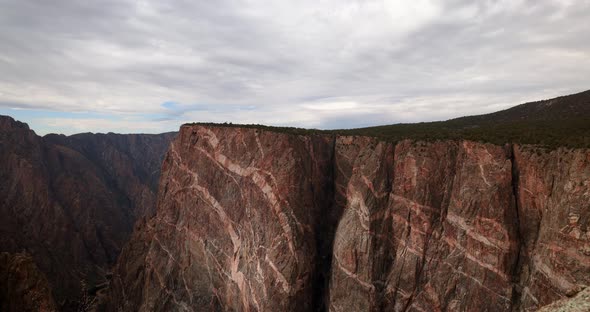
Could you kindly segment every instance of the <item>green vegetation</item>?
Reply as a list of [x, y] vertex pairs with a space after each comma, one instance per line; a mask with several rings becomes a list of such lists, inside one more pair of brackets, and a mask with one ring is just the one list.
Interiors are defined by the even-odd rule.
[[395, 142], [405, 139], [428, 141], [443, 140], [468, 140], [493, 143], [500, 145], [507, 143], [532, 144], [550, 148], [564, 147], [590, 148], [590, 90], [580, 93], [548, 100], [522, 104], [509, 109], [490, 114], [458, 118], [446, 121], [408, 124], [398, 124], [355, 129], [330, 130], [305, 129], [289, 127], [272, 127], [260, 125], [249, 125], [198, 123], [202, 125], [230, 127], [255, 128], [270, 131], [301, 135], [318, 134], [334, 134], [372, 136], [386, 141]]
[[387, 141], [395, 142], [404, 139], [408, 139], [428, 141], [441, 140], [468, 140], [493, 143], [500, 145], [507, 143], [532, 144], [539, 145], [550, 148], [554, 148], [562, 146], [571, 147], [590, 147], [590, 118], [581, 118], [565, 122], [552, 123], [541, 121], [530, 121], [508, 122], [493, 124], [474, 125], [453, 121], [410, 124], [403, 124], [339, 131], [339, 133], [371, 136], [375, 136]]
[[198, 125], [212, 127], [225, 127], [246, 128], [259, 129], [265, 131], [284, 133], [298, 135], [323, 134], [329, 134], [335, 131], [326, 130], [312, 129], [289, 127], [281, 127], [269, 126], [257, 124], [244, 124], [222, 123], [215, 123], [197, 122], [195, 123], [190, 123], [185, 125]]

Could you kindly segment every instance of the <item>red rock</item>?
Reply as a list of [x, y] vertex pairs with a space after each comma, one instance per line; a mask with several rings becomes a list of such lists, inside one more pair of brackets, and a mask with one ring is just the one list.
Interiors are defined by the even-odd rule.
[[391, 259], [390, 251], [392, 246], [390, 239], [392, 234], [391, 219], [388, 213], [387, 205], [392, 186], [393, 168], [393, 145], [362, 137], [338, 137], [336, 141], [335, 168], [335, 205], [333, 209], [340, 212], [334, 240], [329, 293], [329, 310], [334, 311], [370, 311], [375, 310], [383, 292], [383, 278]]
[[586, 288], [571, 298], [567, 298], [556, 301], [550, 304], [539, 309], [538, 312], [553, 312], [557, 311], [562, 312], [585, 312], [590, 311], [590, 288]]
[[308, 311], [312, 309], [318, 259], [316, 233], [322, 221], [320, 217], [328, 202], [324, 196], [330, 186], [331, 158], [330, 138], [319, 136], [304, 137], [249, 129], [239, 129], [216, 127], [184, 126], [171, 146], [163, 164], [157, 214], [148, 222], [140, 226], [121, 255], [106, 309], [115, 310], [163, 311], [167, 310]]
[[100, 308], [108, 311], [123, 310], [156, 311], [174, 310], [203, 311], [492, 311], [528, 310], [574, 294], [588, 284], [588, 206], [590, 167], [588, 150], [559, 150], [537, 156], [530, 147], [502, 146], [464, 141], [427, 143], [404, 141], [395, 145], [364, 137], [309, 136], [285, 134], [248, 128], [194, 126], [182, 126], [164, 161], [156, 216], [139, 225], [119, 258], [112, 285]]
[[86, 291], [81, 284], [83, 280], [91, 289], [103, 282], [105, 275], [115, 261], [123, 245], [130, 235], [136, 219], [154, 210], [156, 185], [159, 174], [160, 162], [167, 147], [174, 134], [154, 135], [103, 135], [83, 134], [70, 137], [53, 135], [39, 137], [24, 124], [0, 115], [0, 205], [0, 251], [17, 252], [24, 250], [31, 255], [35, 263], [46, 276], [59, 307], [64, 310], [76, 310], [80, 299]]
[[[396, 145], [393, 166], [387, 164], [394, 153], [390, 150], [376, 159], [357, 159], [363, 169], [354, 171], [347, 187], [347, 205], [336, 234], [330, 291], [330, 308], [334, 311], [354, 311], [425, 310], [473, 310], [481, 307], [482, 303], [504, 310], [510, 310], [512, 287], [510, 275], [517, 261], [516, 214], [512, 192], [510, 155], [503, 147], [466, 142], [459, 144], [449, 142], [425, 144], [406, 141]], [[365, 146], [359, 141], [359, 148], [366, 155], [380, 150]], [[382, 185], [375, 193], [364, 185]], [[379, 165], [378, 169], [366, 164]], [[364, 171], [372, 174], [366, 178]], [[364, 191], [351, 191], [360, 188]]]
[[0, 254], [0, 285], [0, 311], [11, 312], [31, 311], [46, 312], [53, 312], [57, 310], [51, 291], [49, 284], [44, 274], [39, 271], [32, 258], [26, 254], [10, 254], [4, 252]]
[[396, 148], [396, 168], [400, 168], [395, 175], [392, 209], [394, 227], [402, 227], [395, 231], [396, 253], [392, 271], [388, 277], [387, 289], [392, 295], [386, 297], [385, 310], [425, 310], [478, 311], [492, 308], [496, 311], [509, 311], [511, 306], [512, 290], [511, 273], [515, 266], [518, 254], [517, 228], [518, 220], [512, 189], [512, 171], [509, 153], [502, 147], [463, 141], [458, 144], [448, 142], [414, 146], [409, 142], [400, 143]]
[[533, 310], [557, 300], [573, 295], [581, 290], [584, 285], [590, 285], [590, 211], [590, 152], [586, 150], [571, 150], [562, 148], [552, 151], [526, 146], [515, 146], [515, 163], [519, 178], [518, 185], [519, 211], [520, 219], [527, 221], [519, 223], [522, 239], [521, 258], [519, 272], [520, 309]]

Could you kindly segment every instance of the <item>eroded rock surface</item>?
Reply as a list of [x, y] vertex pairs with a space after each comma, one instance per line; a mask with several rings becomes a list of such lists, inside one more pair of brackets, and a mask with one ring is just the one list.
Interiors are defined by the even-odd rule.
[[590, 285], [590, 152], [586, 150], [575, 150], [561, 149], [550, 151], [524, 146], [515, 146], [515, 164], [518, 171], [519, 183], [518, 194], [520, 219], [524, 221], [519, 223], [522, 241], [520, 274], [518, 283], [521, 294], [520, 308], [533, 311], [558, 299], [573, 295], [581, 290], [582, 285]]
[[42, 312], [53, 312], [57, 310], [51, 291], [49, 284], [44, 274], [39, 271], [33, 260], [29, 255], [19, 253], [13, 254], [2, 252], [0, 256], [0, 296], [0, 311], [11, 312], [35, 311]]
[[0, 115], [0, 235], [0, 250], [12, 253], [26, 251], [49, 281], [57, 305], [63, 310], [77, 310], [80, 298], [88, 292], [94, 292], [105, 280], [106, 273], [114, 263], [123, 245], [129, 237], [136, 219], [155, 210], [156, 183], [162, 158], [174, 134], [154, 135], [104, 135], [84, 134], [71, 137], [52, 135], [40, 138], [25, 124]]
[[338, 137], [336, 141], [334, 162], [335, 172], [335, 204], [333, 209], [340, 212], [334, 239], [330, 281], [329, 286], [329, 309], [333, 311], [367, 311], [374, 310], [379, 301], [384, 289], [384, 272], [388, 271], [392, 262], [391, 253], [392, 244], [391, 237], [393, 232], [391, 219], [387, 209], [387, 205], [392, 186], [393, 170], [393, 145], [372, 139], [359, 137]]
[[112, 303], [107, 308], [112, 310], [165, 311], [221, 310], [230, 311], [310, 311], [313, 307], [313, 295], [318, 279], [316, 267], [319, 263], [317, 228], [323, 224], [322, 216], [329, 203], [331, 168], [331, 141], [329, 137], [314, 136], [308, 137], [279, 134], [251, 129], [211, 128], [184, 126], [170, 148], [164, 162], [156, 217], [139, 227], [121, 257], [110, 293]]
[[406, 141], [392, 144], [365, 137], [317, 135], [292, 135], [254, 129], [186, 125], [171, 146], [164, 163], [156, 215], [147, 222], [139, 224], [117, 263], [112, 284], [100, 307], [105, 310], [160, 311], [494, 311], [531, 310], [575, 294], [588, 284], [589, 238], [590, 150], [570, 150], [542, 151], [525, 146], [500, 146], [466, 141], [425, 143]]
[[[466, 142], [459, 144], [452, 143], [416, 144], [406, 141], [395, 146], [395, 152], [382, 148], [359, 147], [365, 157], [373, 151], [383, 160], [356, 158], [357, 165], [348, 184], [347, 205], [336, 234], [330, 296], [332, 311], [350, 311], [350, 307], [358, 311], [449, 310], [475, 310], [481, 308], [483, 304], [503, 311], [511, 308], [512, 286], [511, 273], [517, 261], [517, 214], [512, 189], [512, 170], [509, 151], [502, 147]], [[374, 166], [381, 163], [382, 168]]]
[[590, 288], [586, 288], [571, 298], [562, 299], [545, 306], [538, 310], [538, 312], [585, 312], [590, 311]]

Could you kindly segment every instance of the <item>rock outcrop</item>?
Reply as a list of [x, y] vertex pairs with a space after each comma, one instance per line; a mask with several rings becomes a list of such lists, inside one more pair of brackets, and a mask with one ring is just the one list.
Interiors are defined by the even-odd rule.
[[583, 285], [590, 285], [590, 150], [572, 150], [563, 148], [551, 151], [524, 146], [514, 146], [514, 160], [518, 178], [518, 190], [521, 242], [521, 253], [518, 280], [521, 309], [532, 310], [567, 296], [571, 296], [580, 291]]
[[573, 297], [559, 300], [549, 305], [545, 306], [538, 310], [538, 312], [585, 312], [590, 311], [590, 288], [586, 288]]
[[[500, 310], [511, 310], [512, 286], [511, 273], [515, 266], [518, 254], [517, 245], [517, 214], [512, 189], [510, 153], [503, 147], [468, 142], [423, 144], [406, 141], [396, 145], [395, 150], [379, 157], [393, 159], [393, 165], [383, 168], [371, 168], [373, 163], [387, 164], [389, 161], [377, 162], [360, 158], [346, 188], [347, 207], [336, 234], [330, 296], [330, 311], [347, 311], [351, 308], [360, 311], [450, 310], [459, 311], [473, 311], [482, 307], [482, 303]], [[380, 151], [366, 146], [359, 146], [361, 151]], [[348, 289], [356, 289], [350, 294], [346, 294]]]
[[100, 308], [107, 311], [318, 311], [489, 311], [533, 310], [554, 301], [574, 295], [589, 283], [590, 271], [590, 151], [561, 149], [550, 151], [527, 146], [500, 146], [466, 141], [420, 142], [404, 141], [392, 144], [365, 137], [324, 135], [295, 135], [250, 128], [185, 125], [171, 146], [164, 162], [155, 217], [137, 225], [132, 238], [119, 257], [111, 285]]
[[12, 254], [2, 252], [0, 255], [0, 286], [0, 311], [11, 312], [35, 311], [42, 312], [53, 312], [57, 310], [51, 291], [49, 284], [44, 274], [39, 271], [33, 260], [29, 255], [20, 253]]
[[315, 136], [308, 137], [264, 132], [254, 129], [237, 130], [225, 128], [183, 127], [170, 149], [163, 163], [157, 214], [146, 223], [138, 225], [134, 236], [124, 250], [110, 292], [112, 303], [108, 308], [130, 311], [218, 310], [237, 311], [310, 311], [314, 305], [314, 291], [319, 278], [316, 267], [320, 262], [318, 229], [324, 224], [322, 217], [330, 205], [331, 171], [332, 142], [329, 137]]
[[47, 277], [59, 308], [65, 310], [76, 310], [80, 299], [88, 292], [96, 292], [104, 282], [108, 272], [131, 233], [136, 219], [153, 212], [155, 207], [155, 197], [161, 160], [174, 134], [148, 135], [83, 134], [69, 137], [53, 135], [39, 137], [25, 124], [0, 115], [0, 205], [0, 250], [13, 253], [24, 251], [31, 255], [36, 265]]

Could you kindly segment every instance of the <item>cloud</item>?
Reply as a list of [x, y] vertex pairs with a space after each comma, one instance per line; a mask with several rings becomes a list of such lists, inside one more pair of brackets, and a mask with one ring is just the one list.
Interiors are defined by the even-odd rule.
[[[586, 39], [590, 1], [526, 0], [467, 1], [463, 0], [366, 1], [340, 0], [282, 2], [257, 0], [173, 1], [14, 1], [0, 0], [0, 73], [0, 108], [9, 113], [12, 108], [62, 112], [90, 112], [110, 115], [113, 122], [94, 122], [95, 127], [105, 126], [102, 132], [127, 129], [158, 132], [187, 121], [227, 121], [328, 128], [344, 128], [388, 123], [439, 120], [469, 114], [483, 113], [523, 102], [586, 90], [590, 84], [590, 43]], [[52, 118], [28, 120], [32, 127], [49, 127]], [[125, 126], [126, 117], [138, 120]], [[54, 128], [59, 131], [59, 123], [53, 122]]]

